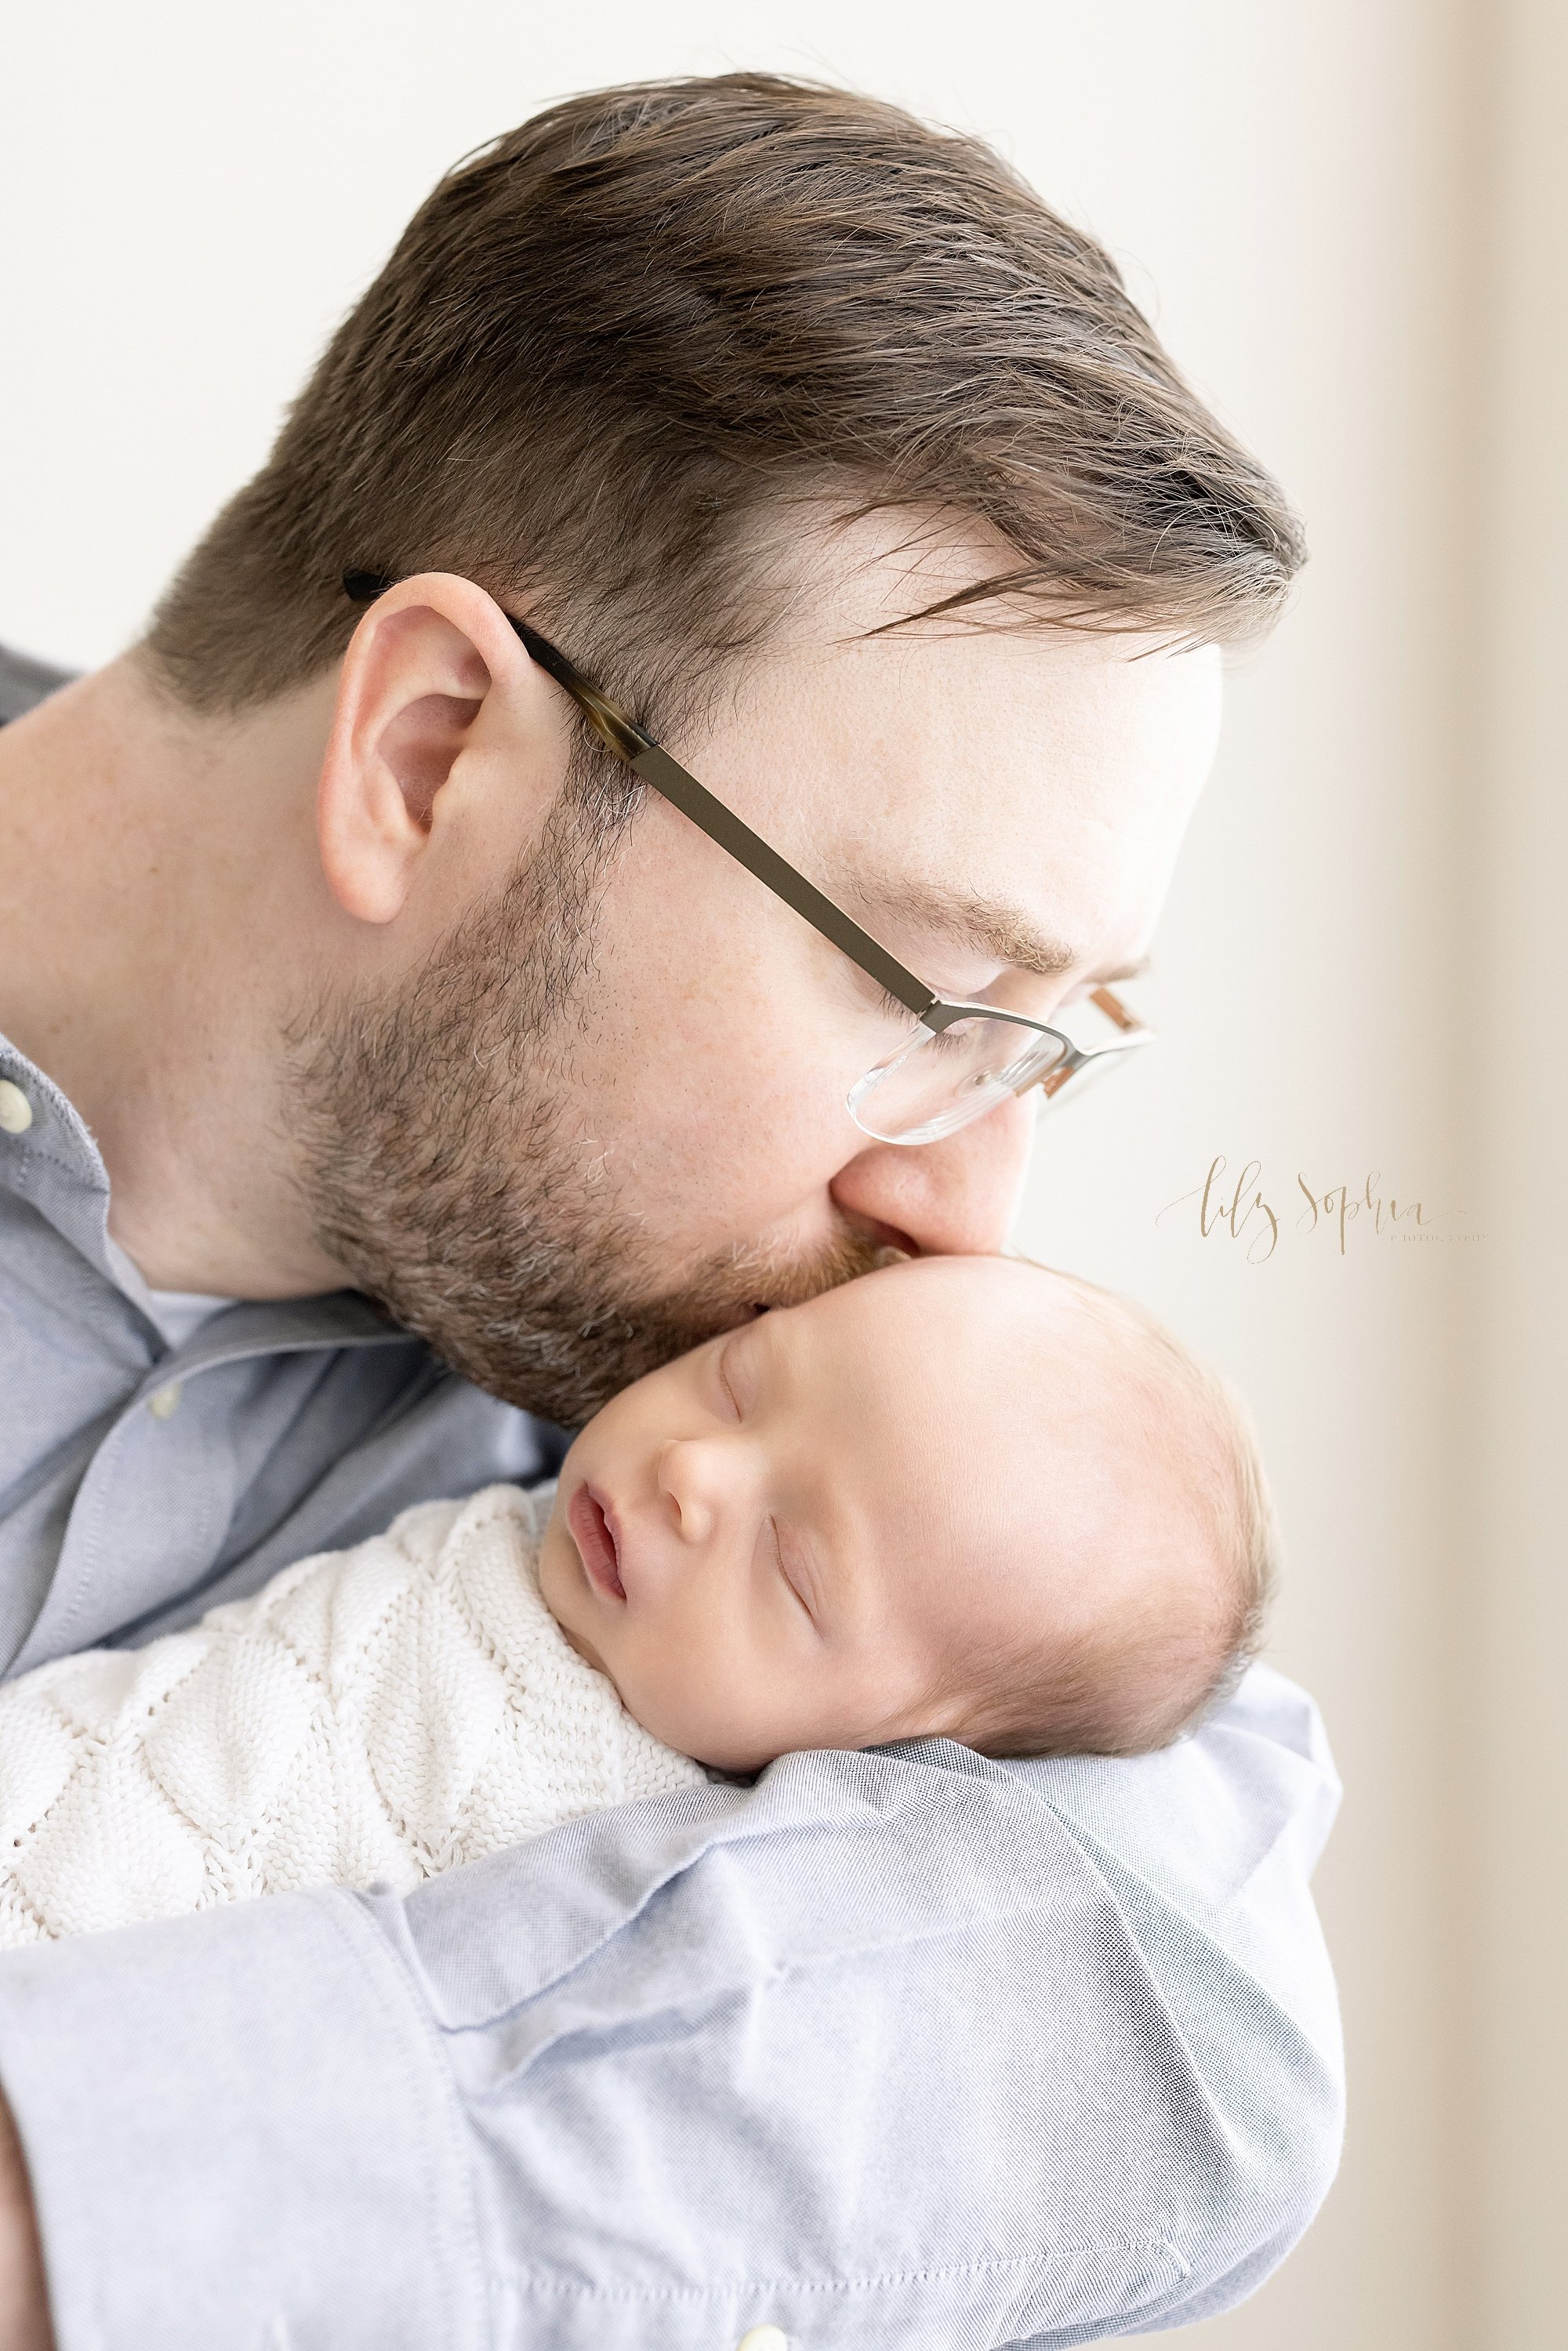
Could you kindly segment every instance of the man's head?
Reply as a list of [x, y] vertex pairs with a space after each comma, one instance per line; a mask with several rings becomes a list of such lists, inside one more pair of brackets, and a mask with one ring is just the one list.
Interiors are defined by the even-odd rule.
[[[218, 727], [293, 700], [321, 714], [316, 888], [299, 938], [280, 1107], [303, 1196], [324, 1255], [486, 1384], [570, 1419], [678, 1345], [901, 1250], [999, 1245], [1024, 1163], [1030, 1113], [1016, 1103], [946, 1142], [913, 1150], [869, 1143], [846, 1114], [848, 1091], [910, 1028], [846, 962], [665, 805], [645, 802], [512, 636], [505, 612], [526, 613], [762, 833], [943, 994], [1005, 1002], [1040, 1018], [1142, 956], [1216, 727], [1218, 643], [1256, 632], [1275, 612], [1299, 551], [1279, 494], [1180, 382], [1097, 246], [1052, 215], [989, 152], [863, 99], [763, 77], [736, 76], [580, 99], [522, 126], [442, 183], [329, 348], [262, 473], [220, 518], [168, 594], [144, 654], [182, 709]], [[340, 581], [354, 567], [402, 579], [358, 626]]]
[[723, 1769], [753, 1770], [783, 1751], [946, 1734], [994, 1754], [1138, 1751], [1166, 1743], [1203, 1713], [1258, 1646], [1272, 1571], [1273, 1519], [1246, 1416], [1228, 1388], [1148, 1318], [1106, 1293], [1028, 1263], [972, 1256], [901, 1264], [727, 1334], [648, 1375], [591, 1420], [568, 1455], [540, 1556], [541, 1590], [570, 1639], [614, 1681], [629, 1710], [665, 1741]]

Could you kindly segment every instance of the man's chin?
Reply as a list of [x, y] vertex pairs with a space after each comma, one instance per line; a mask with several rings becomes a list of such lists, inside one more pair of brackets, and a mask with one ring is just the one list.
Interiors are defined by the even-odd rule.
[[788, 1258], [779, 1251], [727, 1252], [674, 1289], [642, 1298], [616, 1296], [612, 1279], [596, 1284], [591, 1266], [554, 1270], [554, 1278], [517, 1284], [503, 1308], [489, 1282], [439, 1301], [398, 1295], [404, 1286], [394, 1280], [375, 1285], [378, 1295], [404, 1325], [418, 1332], [454, 1370], [491, 1394], [570, 1429], [580, 1426], [615, 1394], [671, 1359], [765, 1311], [795, 1304], [898, 1259], [903, 1252], [862, 1236], [844, 1234], [809, 1256]]

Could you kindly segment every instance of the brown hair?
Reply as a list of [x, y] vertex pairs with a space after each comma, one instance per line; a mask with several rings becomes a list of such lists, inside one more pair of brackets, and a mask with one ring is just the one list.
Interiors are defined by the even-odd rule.
[[943, 1693], [948, 1734], [992, 1757], [1138, 1753], [1163, 1747], [1197, 1725], [1228, 1697], [1261, 1648], [1280, 1562], [1277, 1520], [1250, 1416], [1239, 1392], [1143, 1308], [1074, 1276], [1051, 1274], [1069, 1283], [1116, 1347], [1133, 1389], [1128, 1407], [1157, 1437], [1171, 1499], [1192, 1522], [1184, 1573], [1151, 1564], [1142, 1605], [1131, 1614], [1110, 1608], [1066, 1641], [1056, 1635], [1013, 1645], [1009, 1653], [953, 1661]]
[[189, 708], [234, 713], [297, 687], [340, 657], [357, 617], [340, 592], [344, 569], [455, 570], [530, 612], [651, 726], [666, 726], [729, 659], [764, 639], [770, 622], [768, 514], [801, 498], [841, 517], [903, 507], [991, 525], [1016, 559], [947, 604], [1003, 597], [1008, 622], [1155, 630], [1231, 642], [1273, 618], [1302, 549], [1281, 492], [1184, 384], [1097, 243], [1051, 212], [991, 150], [865, 98], [777, 76], [737, 73], [593, 92], [551, 108], [455, 168], [416, 214], [385, 268], [341, 325], [289, 414], [266, 467], [222, 512], [167, 591], [146, 643], [155, 674]]

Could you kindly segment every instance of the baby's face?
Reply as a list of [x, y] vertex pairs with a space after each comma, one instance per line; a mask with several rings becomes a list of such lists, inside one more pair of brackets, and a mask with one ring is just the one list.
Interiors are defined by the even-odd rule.
[[613, 1400], [584, 1429], [568, 1455], [539, 1562], [542, 1592], [569, 1638], [612, 1679], [630, 1712], [664, 1742], [721, 1769], [752, 1770], [789, 1749], [862, 1746], [943, 1729], [942, 1685], [958, 1632], [1013, 1631], [1024, 1611], [1038, 1620], [1063, 1573], [1056, 1512], [1041, 1505], [1041, 1471], [1051, 1451], [1036, 1377], [1010, 1378], [1008, 1332], [1017, 1327], [1019, 1267], [946, 1259], [898, 1266], [747, 1324], [651, 1374]]

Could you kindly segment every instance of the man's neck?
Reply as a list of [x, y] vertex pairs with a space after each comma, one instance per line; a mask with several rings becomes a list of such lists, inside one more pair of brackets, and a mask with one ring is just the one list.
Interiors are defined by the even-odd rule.
[[246, 1297], [298, 1296], [338, 1286], [340, 1277], [311, 1240], [283, 1113], [281, 1033], [303, 977], [294, 949], [302, 904], [319, 881], [313, 852], [311, 788], [331, 707], [326, 684], [238, 725], [213, 724], [172, 709], [130, 656], [70, 687], [0, 733], [0, 822], [8, 849], [0, 877], [0, 1029], [62, 1088], [95, 1134], [111, 1176], [110, 1231], [155, 1288]]

